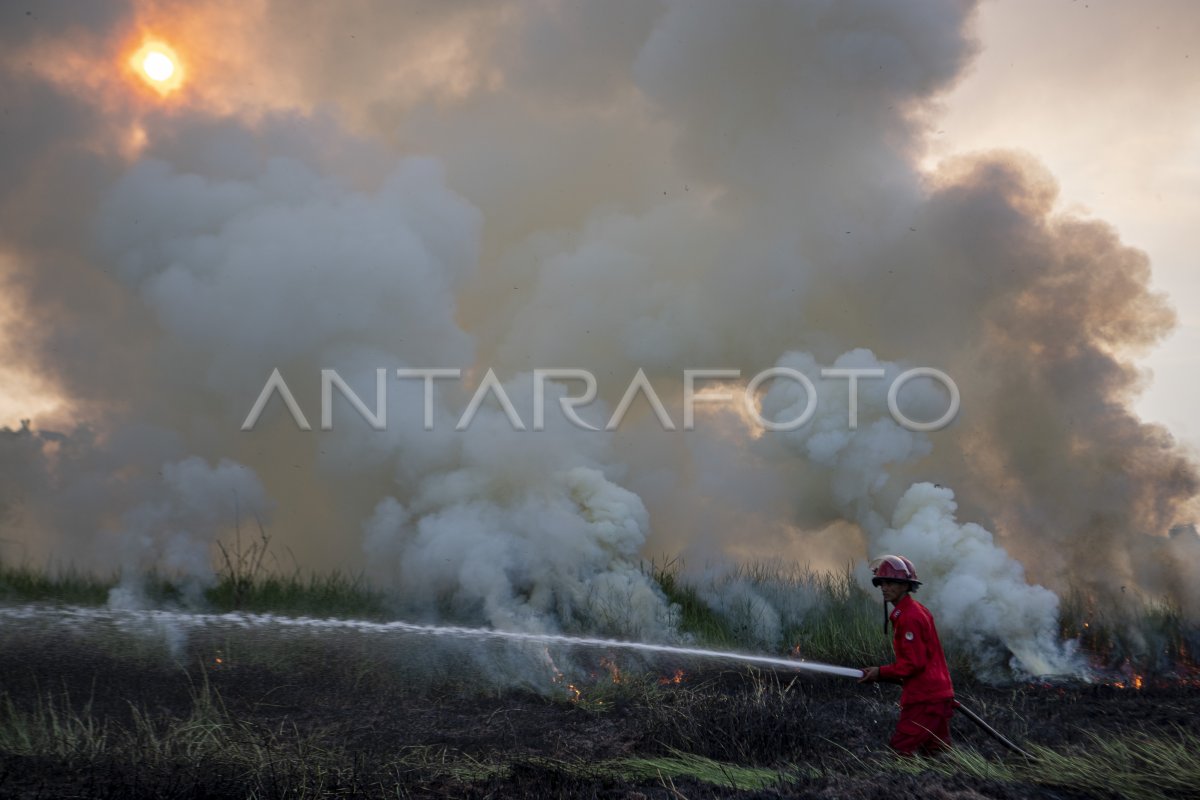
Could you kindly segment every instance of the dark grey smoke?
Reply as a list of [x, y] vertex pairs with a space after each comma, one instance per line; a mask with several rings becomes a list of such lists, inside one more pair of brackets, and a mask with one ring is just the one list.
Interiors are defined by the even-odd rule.
[[[6, 538], [44, 559], [99, 554], [133, 575], [159, 557], [202, 586], [212, 573], [199, 556], [230, 524], [187, 499], [191, 481], [272, 511], [272, 533], [308, 566], [369, 566], [414, 614], [446, 613], [503, 626], [601, 628], [637, 635], [671, 635], [671, 608], [639, 568], [640, 556], [683, 553], [693, 564], [786, 558], [838, 562], [898, 542], [915, 549], [947, 591], [931, 595], [963, 637], [998, 636], [1030, 671], [1068, 655], [1050, 635], [1059, 589], [1114, 573], [1153, 594], [1196, 584], [1146, 567], [1145, 553], [1183, 555], [1188, 546], [1144, 547], [1187, 519], [1198, 486], [1196, 468], [1164, 430], [1141, 423], [1129, 409], [1144, 382], [1135, 359], [1172, 330], [1171, 307], [1150, 289], [1149, 264], [1105, 223], [1057, 212], [1055, 180], [1028, 154], [978, 153], [926, 173], [917, 168], [943, 99], [977, 54], [973, 2], [567, 2], [369, 4], [267, 4], [235, 18], [208, 4], [143, 4], [7, 35], [20, 55], [0, 67], [13, 125], [0, 159], [3, 288], [18, 325], [5, 354], [65, 397], [66, 410], [0, 441]], [[493, 403], [468, 433], [452, 430], [476, 383], [491, 366], [529, 424], [533, 368], [591, 369], [601, 385], [590, 419], [602, 421], [642, 367], [679, 422], [684, 368], [740, 368], [745, 378], [776, 363], [813, 371], [836, 364], [941, 368], [961, 387], [962, 413], [948, 430], [912, 435], [886, 418], [886, 383], [864, 389], [862, 428], [845, 431], [845, 383], [821, 386], [821, 415], [797, 435], [761, 436], [732, 408], [709, 407], [694, 432], [661, 432], [643, 405], [613, 434], [590, 434], [555, 421], [546, 432], [514, 432]], [[319, 420], [319, 369], [334, 368], [370, 403], [377, 368], [461, 368], [467, 378], [437, 385], [433, 431], [421, 430], [422, 385], [388, 378], [390, 430], [377, 433], [340, 403], [333, 432], [299, 432], [276, 399], [253, 433], [239, 428], [269, 374], [278, 367], [311, 420]], [[138, 89], [121, 58], [141, 27], [159, 25], [189, 61], [186, 86], [165, 102]], [[915, 383], [902, 398], [908, 412], [937, 416], [945, 395]], [[75, 53], [92, 66], [83, 81], [35, 59], [38, 52]], [[796, 400], [780, 385], [764, 395], [764, 414], [784, 414]], [[1029, 642], [1001, 623], [1006, 607], [1034, 633]]]

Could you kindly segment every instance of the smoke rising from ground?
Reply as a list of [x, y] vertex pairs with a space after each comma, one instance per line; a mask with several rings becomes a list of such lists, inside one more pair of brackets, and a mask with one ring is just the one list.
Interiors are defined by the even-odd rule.
[[[952, 490], [926, 483], [914, 484], [902, 497], [894, 513], [891, 527], [881, 533], [875, 543], [882, 552], [903, 552], [922, 567], [918, 573], [929, 589], [921, 589], [921, 600], [939, 611], [939, 621], [953, 639], [964, 640], [976, 653], [999, 647], [1011, 653], [1011, 667], [1017, 674], [1040, 675], [1071, 675], [1082, 669], [1071, 647], [1058, 641], [1058, 597], [1048, 589], [1027, 583], [1023, 567], [995, 544], [992, 534], [975, 523], [960, 524], [955, 517], [956, 506]], [[996, 664], [993, 659], [979, 658], [980, 664]]]
[[[0, 438], [6, 532], [37, 558], [99, 560], [137, 575], [149, 553], [193, 565], [227, 526], [227, 504], [192, 502], [191, 483], [227, 498], [234, 461], [245, 508], [272, 508], [272, 534], [306, 565], [367, 568], [410, 611], [530, 630], [587, 629], [641, 636], [673, 636], [672, 609], [640, 567], [645, 555], [679, 554], [696, 566], [783, 558], [831, 565], [888, 550], [905, 552], [928, 580], [924, 595], [945, 626], [986, 653], [999, 640], [1025, 672], [1059, 669], [1069, 655], [1053, 637], [1054, 590], [1117, 577], [1152, 593], [1194, 585], [1182, 564], [1160, 582], [1139, 543], [1186, 521], [1199, 485], [1195, 467], [1166, 433], [1128, 411], [1144, 381], [1133, 360], [1172, 329], [1172, 309], [1150, 289], [1150, 265], [1107, 224], [1058, 212], [1053, 177], [1024, 153], [978, 153], [925, 172], [918, 168], [943, 95], [966, 73], [975, 51], [972, 2], [805, 4], [785, 1], [603, 3], [392, 3], [367, 11], [262, 3], [232, 16], [221, 4], [135, 3], [84, 25], [45, 23], [20, 38], [0, 73], [23, 126], [0, 160], [4, 282], [22, 332], [4, 355], [62, 396], [64, 411]], [[847, 381], [820, 381], [816, 417], [795, 433], [762, 433], [731, 405], [704, 405], [694, 431], [663, 432], [641, 398], [617, 432], [591, 433], [565, 424], [553, 399], [577, 386], [549, 384], [548, 430], [514, 432], [493, 397], [467, 432], [453, 427], [487, 368], [493, 369], [529, 426], [534, 368], [586, 368], [599, 378], [599, 398], [582, 416], [601, 425], [640, 367], [680, 426], [683, 369], [739, 369], [746, 378], [775, 364], [818, 378], [821, 367], [880, 367], [886, 378], [859, 381], [859, 429], [847, 429]], [[914, 434], [887, 415], [886, 388], [901, 370], [930, 365], [952, 376], [963, 394], [960, 416], [945, 430]], [[163, 103], [122, 74], [118, 52], [140, 27], [159, 24], [190, 60], [188, 86]], [[375, 431], [337, 396], [332, 431], [319, 431], [320, 369], [335, 369], [372, 408], [377, 369], [386, 369], [388, 430]], [[276, 397], [253, 432], [238, 430], [269, 374], [278, 367], [315, 430], [300, 432]], [[913, 419], [936, 419], [947, 406], [944, 391], [922, 379], [906, 386], [900, 404]], [[436, 381], [427, 432], [422, 382], [394, 378], [395, 369], [463, 369], [464, 380]], [[795, 416], [797, 386], [775, 380], [760, 397], [766, 418]], [[782, 599], [747, 595], [769, 644], [789, 611]], [[90, 63], [86, 85], [34, 56], [67, 51]]]
[[123, 516], [120, 530], [122, 552], [121, 583], [110, 592], [109, 605], [118, 608], [142, 608], [147, 602], [142, 581], [147, 574], [157, 571], [179, 588], [182, 600], [194, 607], [203, 602], [203, 590], [214, 583], [216, 577], [212, 561], [213, 545], [218, 535], [251, 523], [264, 523], [269, 509], [263, 488], [257, 478], [242, 465], [224, 459], [214, 468], [195, 456], [178, 462], [165, 464], [162, 471], [163, 485], [156, 499], [137, 506]]

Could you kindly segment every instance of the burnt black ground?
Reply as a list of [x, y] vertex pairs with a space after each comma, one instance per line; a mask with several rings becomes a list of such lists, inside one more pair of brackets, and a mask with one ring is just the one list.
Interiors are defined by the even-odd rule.
[[[84, 637], [0, 631], [0, 688], [19, 712], [50, 700], [118, 728], [132, 726], [135, 709], [154, 719], [187, 718], [200, 691], [218, 700], [226, 717], [285, 753], [294, 747], [301, 774], [251, 773], [227, 762], [142, 763], [128, 753], [72, 758], [0, 754], [0, 797], [224, 798], [296, 796], [306, 786], [337, 797], [706, 797], [945, 798], [1104, 797], [1033, 785], [1017, 785], [933, 774], [901, 775], [877, 767], [898, 712], [896, 687], [862, 687], [850, 680], [714, 669], [691, 671], [681, 685], [658, 687], [656, 677], [626, 672], [621, 685], [604, 678], [583, 686], [583, 700], [573, 703], [561, 686], [547, 684], [544, 692], [508, 688], [448, 672], [418, 681], [385, 661], [371, 661], [341, 645], [299, 648], [294, 659], [276, 649], [270, 659], [227, 657], [215, 641], [194, 642], [174, 659], [151, 652], [125, 652]], [[1078, 743], [1089, 734], [1200, 732], [1200, 689], [1184, 686], [1117, 689], [1105, 686], [959, 686], [959, 698], [1016, 741], [1056, 746]], [[817, 774], [768, 789], [739, 791], [685, 778], [618, 778], [589, 771], [589, 766], [612, 759], [668, 756], [682, 752], [745, 766], [812, 768]], [[1010, 756], [960, 716], [952, 725], [957, 741], [999, 760]], [[322, 760], [340, 765], [335, 776], [308, 780], [303, 769]], [[474, 764], [511, 766], [503, 770], [471, 769]]]

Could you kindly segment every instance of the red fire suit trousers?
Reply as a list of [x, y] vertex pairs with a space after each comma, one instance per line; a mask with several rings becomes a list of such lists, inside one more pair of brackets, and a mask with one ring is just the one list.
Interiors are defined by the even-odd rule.
[[890, 747], [900, 755], [910, 756], [915, 754], [930, 755], [949, 748], [951, 744], [949, 723], [953, 712], [954, 699], [946, 699], [919, 703], [913, 703], [902, 707], [896, 730], [890, 741]]

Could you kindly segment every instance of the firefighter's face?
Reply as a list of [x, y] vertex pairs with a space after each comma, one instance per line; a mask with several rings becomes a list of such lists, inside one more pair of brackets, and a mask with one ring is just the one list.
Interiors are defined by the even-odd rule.
[[879, 586], [884, 600], [891, 603], [897, 603], [908, 591], [909, 585], [906, 581], [881, 580]]

